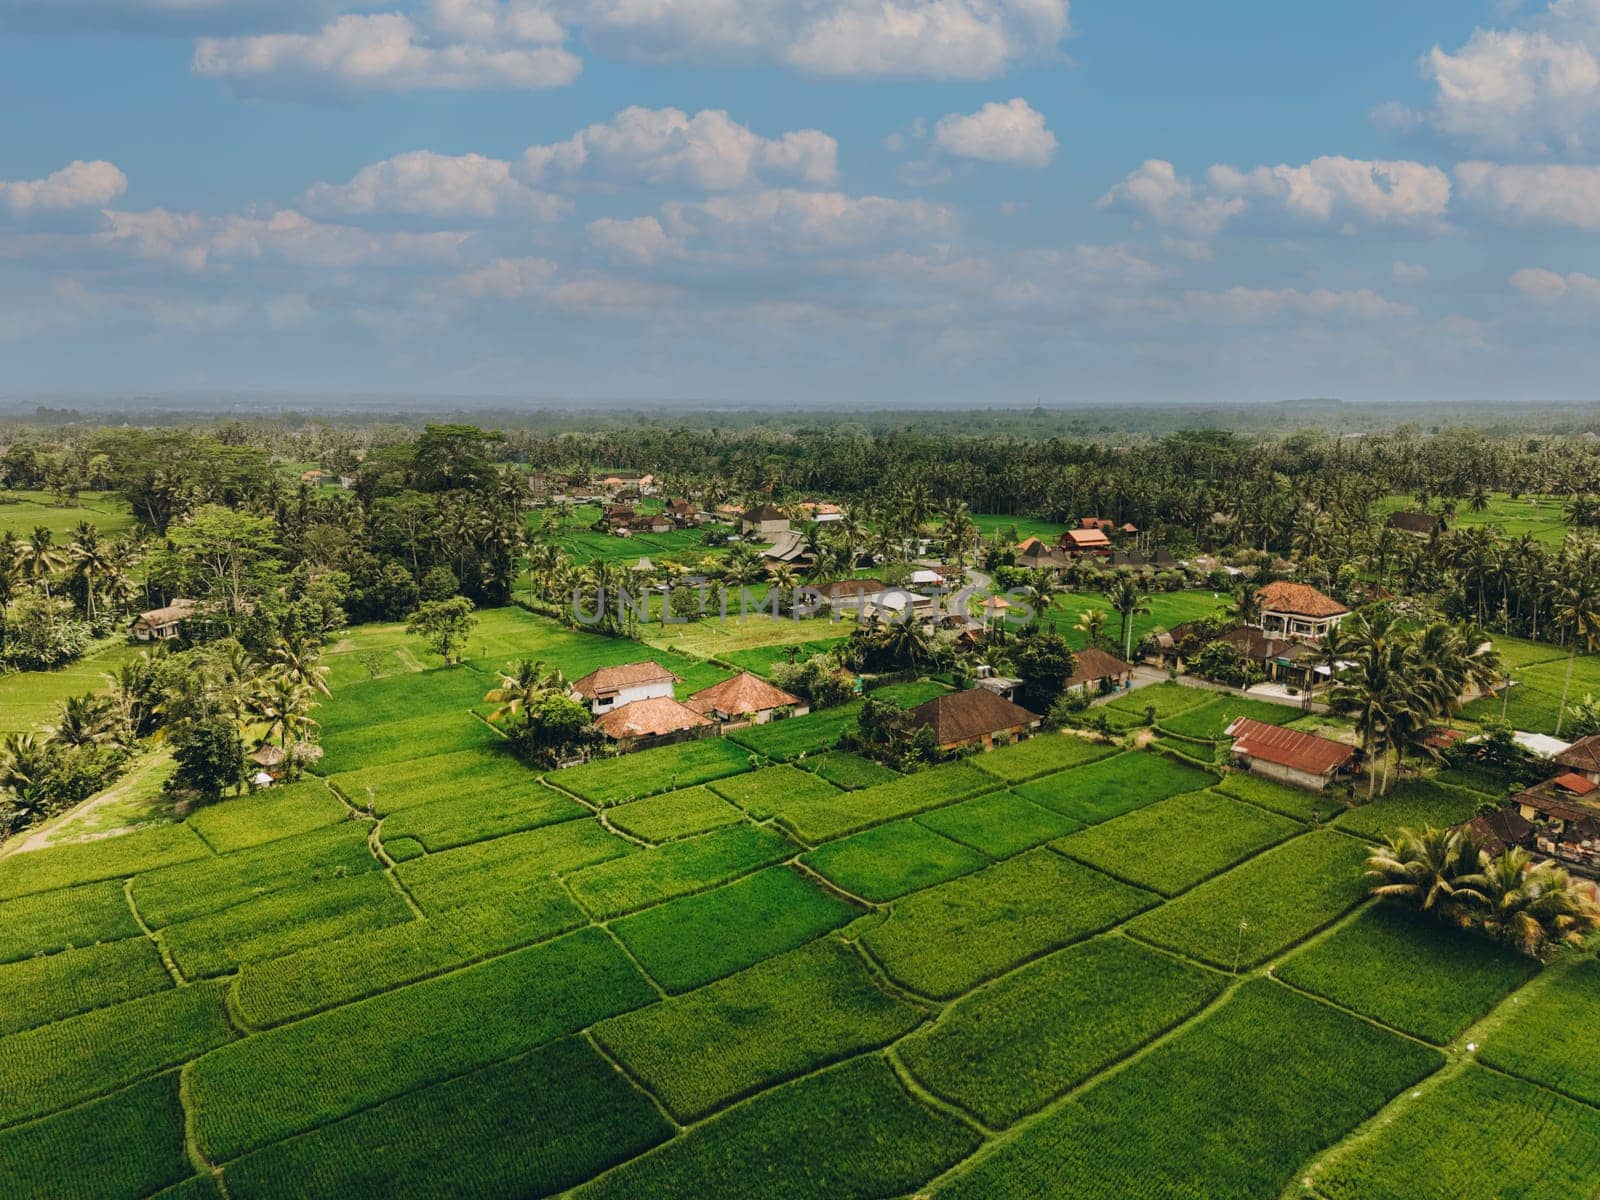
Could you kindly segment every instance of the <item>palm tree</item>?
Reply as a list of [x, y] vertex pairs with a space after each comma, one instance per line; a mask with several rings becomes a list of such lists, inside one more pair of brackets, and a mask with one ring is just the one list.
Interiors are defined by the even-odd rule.
[[84, 695], [69, 698], [59, 705], [56, 724], [51, 735], [51, 741], [65, 745], [78, 747], [99, 745], [113, 738], [115, 730], [111, 703], [104, 696], [88, 693]]
[[15, 812], [10, 819], [20, 818], [24, 825], [44, 814], [46, 806], [45, 781], [50, 769], [50, 757], [43, 743], [33, 733], [15, 733], [0, 740], [0, 795], [9, 796]]
[[1106, 642], [1106, 629], [1108, 622], [1108, 615], [1105, 609], [1089, 608], [1079, 613], [1079, 620], [1074, 626], [1075, 631], [1083, 633], [1089, 646], [1098, 649], [1103, 648]]
[[1484, 927], [1491, 933], [1517, 947], [1524, 954], [1537, 957], [1549, 943], [1576, 944], [1600, 925], [1600, 909], [1585, 891], [1575, 886], [1565, 870], [1546, 863], [1535, 867], [1527, 850], [1513, 846], [1485, 866], [1482, 889], [1485, 899]]
[[320, 648], [307, 640], [293, 639], [282, 639], [269, 650], [270, 670], [314, 691], [325, 697], [332, 695], [326, 683], [328, 669], [319, 664]]
[[978, 532], [967, 503], [958, 502], [946, 510], [943, 525], [943, 534], [946, 545], [946, 551], [958, 569], [964, 569], [968, 554], [972, 552], [978, 540]]
[[1123, 648], [1124, 660], [1131, 660], [1133, 630], [1135, 617], [1151, 613], [1147, 598], [1136, 577], [1130, 574], [1120, 574], [1106, 589], [1105, 596], [1113, 611], [1117, 612], [1121, 619], [1121, 632], [1119, 640]]
[[881, 635], [879, 646], [895, 661], [908, 663], [914, 669], [918, 663], [930, 657], [933, 651], [933, 642], [919, 621], [912, 618], [890, 623]]
[[1569, 656], [1554, 736], [1560, 736], [1570, 692], [1572, 673], [1580, 646], [1588, 653], [1593, 653], [1600, 638], [1600, 588], [1596, 587], [1595, 576], [1586, 570], [1581, 570], [1559, 588], [1552, 616], [1553, 623], [1569, 641]]
[[15, 550], [16, 563], [24, 577], [42, 589], [48, 598], [50, 594], [50, 579], [66, 567], [68, 560], [64, 552], [55, 545], [53, 532], [45, 526], [38, 526], [28, 538], [17, 543]]
[[269, 741], [276, 735], [285, 751], [307, 739], [306, 735], [319, 724], [309, 715], [317, 705], [312, 688], [286, 675], [274, 675], [266, 680], [257, 702], [256, 710], [266, 723], [265, 737]]
[[1366, 876], [1373, 881], [1371, 895], [1408, 901], [1424, 912], [1437, 913], [1455, 919], [1463, 918], [1471, 908], [1486, 904], [1484, 868], [1488, 859], [1479, 843], [1460, 830], [1426, 827], [1419, 833], [1404, 827], [1387, 839], [1387, 845], [1368, 857]]
[[484, 701], [496, 706], [487, 717], [491, 723], [513, 722], [528, 711], [532, 704], [547, 693], [554, 692], [565, 693], [567, 684], [563, 673], [558, 669], [548, 666], [541, 660], [522, 659], [513, 665], [509, 671], [499, 673], [499, 684], [484, 695]]
[[103, 581], [114, 572], [115, 563], [111, 548], [101, 539], [95, 526], [86, 522], [78, 524], [74, 540], [68, 549], [73, 567], [83, 583], [85, 614], [92, 623], [96, 614], [96, 600]]

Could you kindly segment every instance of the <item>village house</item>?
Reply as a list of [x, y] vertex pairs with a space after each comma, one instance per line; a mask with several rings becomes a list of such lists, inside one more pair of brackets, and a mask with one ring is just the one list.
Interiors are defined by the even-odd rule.
[[1110, 555], [1112, 548], [1111, 540], [1104, 530], [1097, 528], [1081, 528], [1067, 531], [1061, 535], [1058, 545], [1062, 551], [1076, 556], [1095, 555]]
[[762, 554], [770, 566], [774, 564], [784, 564], [800, 570], [811, 565], [813, 557], [807, 552], [805, 540], [801, 533], [792, 529], [776, 534], [771, 545], [764, 548]]
[[1247, 718], [1239, 718], [1229, 725], [1224, 734], [1231, 740], [1231, 757], [1252, 773], [1276, 782], [1313, 792], [1322, 792], [1338, 773], [1349, 768], [1356, 755], [1355, 747], [1328, 739]]
[[821, 524], [829, 524], [843, 520], [843, 509], [834, 503], [806, 501], [795, 506], [804, 515], [805, 519]]
[[249, 781], [253, 788], [267, 788], [284, 777], [289, 761], [289, 755], [282, 747], [267, 743], [260, 746], [248, 756], [253, 769]]
[[909, 710], [908, 717], [912, 728], [929, 728], [941, 752], [980, 746], [985, 752], [997, 744], [1004, 744], [1027, 737], [1040, 726], [1043, 718], [985, 688], [979, 687], [964, 691], [947, 693]]
[[654, 660], [601, 668], [573, 682], [571, 688], [573, 694], [586, 703], [597, 716], [641, 700], [672, 698], [674, 685], [681, 680]]
[[1443, 532], [1443, 523], [1441, 519], [1431, 514], [1420, 512], [1395, 512], [1389, 516], [1388, 527], [1420, 538], [1430, 538], [1437, 532]]
[[1017, 567], [1031, 569], [1062, 570], [1067, 564], [1066, 556], [1036, 537], [1030, 537], [1016, 547], [1015, 560]]
[[1087, 647], [1075, 653], [1075, 668], [1073, 673], [1065, 682], [1064, 691], [1081, 690], [1087, 693], [1109, 690], [1130, 680], [1133, 673], [1133, 666], [1096, 647]]
[[676, 524], [682, 527], [693, 527], [702, 524], [706, 516], [691, 500], [680, 498], [667, 500], [665, 508], [665, 515]]
[[771, 540], [779, 534], [789, 532], [791, 527], [788, 516], [779, 508], [770, 504], [762, 504], [744, 512], [740, 519], [740, 532], [747, 536], [757, 536]]
[[1555, 756], [1554, 764], [1562, 773], [1516, 795], [1493, 821], [1492, 834], [1510, 844], [1522, 845], [1588, 876], [1600, 876], [1600, 735], [1589, 735]]
[[197, 612], [198, 603], [190, 599], [175, 599], [166, 606], [141, 613], [134, 620], [131, 627], [132, 636], [140, 641], [165, 641], [181, 637], [183, 621]]
[[850, 578], [832, 582], [817, 589], [818, 598], [833, 612], [859, 611], [864, 605], [867, 597], [879, 594], [887, 589], [887, 585], [880, 580], [867, 578], [863, 579]]
[[809, 705], [803, 700], [748, 672], [744, 672], [723, 682], [691, 695], [686, 703], [691, 709], [720, 723], [743, 722], [758, 724], [766, 723], [779, 715], [802, 716], [810, 713]]
[[715, 730], [711, 720], [668, 696], [656, 696], [619, 705], [599, 716], [596, 722], [601, 731], [624, 751], [637, 750], [707, 735]]
[[1276, 580], [1261, 587], [1255, 595], [1260, 609], [1260, 628], [1270, 637], [1293, 640], [1320, 642], [1330, 630], [1337, 628], [1351, 610], [1310, 585]]
[[878, 593], [865, 597], [862, 610], [864, 620], [890, 624], [914, 620], [920, 623], [931, 623], [938, 617], [938, 605], [934, 597], [902, 588], [889, 587]]

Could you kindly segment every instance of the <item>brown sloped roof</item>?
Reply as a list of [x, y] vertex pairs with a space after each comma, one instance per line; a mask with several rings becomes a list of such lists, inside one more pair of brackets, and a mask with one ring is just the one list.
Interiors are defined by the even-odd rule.
[[888, 589], [886, 583], [876, 579], [858, 579], [852, 578], [832, 582], [819, 589], [819, 594], [827, 600], [878, 594]]
[[908, 713], [913, 725], [931, 727], [937, 743], [942, 746], [1035, 723], [1041, 720], [1039, 716], [983, 688], [975, 688], [966, 691], [947, 693], [914, 708]]
[[744, 672], [723, 682], [689, 696], [688, 706], [698, 713], [721, 712], [734, 715], [759, 712], [801, 704], [799, 698], [748, 672]]
[[783, 520], [787, 520], [787, 514], [782, 510], [771, 504], [762, 504], [743, 513], [744, 521], [761, 522]]
[[1488, 815], [1474, 817], [1464, 827], [1474, 839], [1482, 843], [1491, 854], [1497, 854], [1511, 846], [1520, 844], [1533, 830], [1533, 826], [1513, 805]]
[[601, 668], [572, 683], [572, 689], [585, 699], [594, 699], [604, 695], [613, 694], [625, 687], [635, 686], [664, 681], [677, 682], [679, 678], [655, 661], [648, 661]]
[[1084, 528], [1067, 531], [1063, 536], [1062, 545], [1080, 549], [1109, 547], [1110, 541], [1106, 534], [1100, 528]]
[[616, 739], [662, 735], [711, 723], [707, 718], [675, 700], [665, 697], [657, 697], [632, 702], [618, 707], [598, 718], [597, 723], [607, 736]]
[[1122, 675], [1133, 669], [1127, 663], [1104, 651], [1094, 647], [1088, 647], [1075, 653], [1076, 664], [1074, 672], [1065, 683], [1069, 687]]
[[158, 626], [182, 620], [194, 614], [198, 606], [197, 602], [191, 599], [176, 599], [166, 606], [141, 613], [136, 619], [136, 623]]
[[1311, 774], [1326, 775], [1348, 764], [1355, 754], [1355, 747], [1327, 739], [1246, 718], [1238, 718], [1227, 728], [1226, 735], [1233, 740], [1234, 751], [1240, 754]]
[[1288, 613], [1293, 615], [1318, 618], [1342, 615], [1350, 611], [1347, 607], [1334, 600], [1310, 585], [1283, 581], [1275, 581], [1260, 588], [1256, 595], [1262, 610]]
[[1600, 772], [1600, 734], [1593, 734], [1579, 740], [1555, 757], [1554, 762], [1558, 765], [1582, 772]]
[[1425, 534], [1432, 534], [1439, 521], [1431, 514], [1419, 512], [1396, 512], [1391, 514], [1388, 520], [1389, 527], [1406, 532]]

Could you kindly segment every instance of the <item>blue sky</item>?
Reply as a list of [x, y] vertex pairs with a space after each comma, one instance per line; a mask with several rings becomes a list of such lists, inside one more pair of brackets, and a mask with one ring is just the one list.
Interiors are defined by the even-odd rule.
[[1290, 399], [1571, 401], [1595, 396], [1600, 287], [1600, 0], [1351, 0], [1339, 5], [1098, 0], [0, 0], [0, 394], [300, 391], [871, 404], [987, 404]]

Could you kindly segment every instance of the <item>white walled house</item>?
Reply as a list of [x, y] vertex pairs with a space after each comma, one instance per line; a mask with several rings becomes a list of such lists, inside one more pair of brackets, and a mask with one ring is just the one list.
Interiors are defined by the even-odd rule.
[[601, 668], [571, 684], [573, 693], [589, 706], [591, 712], [598, 716], [635, 701], [661, 698], [672, 699], [674, 684], [679, 681], [678, 677], [654, 661]]
[[1275, 581], [1260, 588], [1257, 594], [1261, 614], [1260, 628], [1269, 637], [1293, 641], [1321, 642], [1330, 630], [1337, 628], [1351, 610], [1312, 586], [1284, 581]]

